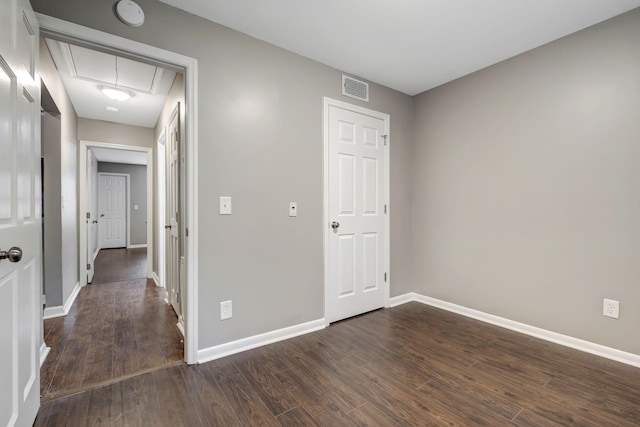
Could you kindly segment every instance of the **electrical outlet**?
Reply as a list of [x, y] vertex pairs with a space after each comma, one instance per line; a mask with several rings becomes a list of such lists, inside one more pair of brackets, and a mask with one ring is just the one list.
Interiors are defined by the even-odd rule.
[[619, 318], [619, 301], [604, 299], [603, 304], [603, 315], [609, 317], [617, 319]]
[[232, 318], [232, 302], [230, 299], [229, 301], [225, 301], [220, 303], [220, 320], [224, 320]]

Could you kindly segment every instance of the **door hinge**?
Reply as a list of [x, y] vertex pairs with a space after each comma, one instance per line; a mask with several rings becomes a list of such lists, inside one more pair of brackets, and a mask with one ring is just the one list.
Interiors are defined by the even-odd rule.
[[87, 270], [91, 270], [91, 265], [88, 263], [87, 262], [86, 268]]
[[387, 282], [387, 274], [385, 271], [384, 276], [384, 282]]
[[189, 230], [187, 227], [185, 230], [185, 237], [189, 237]]
[[384, 208], [384, 212], [386, 215], [387, 211], [387, 206], [385, 203]]
[[90, 219], [91, 217], [91, 216], [90, 212], [86, 212], [86, 219]]
[[384, 140], [384, 146], [387, 146], [387, 141], [388, 135], [382, 135], [382, 137]]

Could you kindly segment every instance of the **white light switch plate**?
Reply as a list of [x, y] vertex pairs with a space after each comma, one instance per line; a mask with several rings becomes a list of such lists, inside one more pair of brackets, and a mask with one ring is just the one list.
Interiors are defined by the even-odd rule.
[[289, 205], [289, 217], [296, 217], [298, 208], [297, 207], [297, 203], [295, 202], [290, 202]]
[[225, 196], [223, 196], [219, 198], [219, 214], [222, 215], [231, 215], [232, 211], [231, 201], [231, 197]]

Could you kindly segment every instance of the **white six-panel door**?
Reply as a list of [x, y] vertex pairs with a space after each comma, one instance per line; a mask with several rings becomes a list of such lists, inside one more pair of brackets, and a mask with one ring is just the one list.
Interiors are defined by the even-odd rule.
[[182, 316], [180, 300], [180, 266], [179, 262], [180, 256], [179, 201], [180, 155], [180, 131], [179, 126], [180, 104], [178, 103], [172, 113], [167, 127], [166, 150], [166, 210], [165, 219], [168, 223], [166, 230], [166, 284], [169, 300], [178, 317]]
[[326, 110], [328, 141], [328, 179], [327, 258], [327, 269], [329, 293], [328, 321], [332, 322], [373, 310], [384, 306], [387, 298], [386, 273], [386, 253], [387, 247], [386, 212], [387, 188], [386, 165], [387, 148], [384, 143], [389, 116], [372, 112], [363, 113], [344, 105], [327, 105]]
[[99, 222], [100, 248], [119, 248], [127, 246], [127, 180], [126, 176], [100, 173], [98, 177], [99, 187], [99, 204], [98, 208], [99, 216]]
[[41, 255], [40, 126], [40, 91], [36, 67], [38, 55], [38, 25], [28, 0], [3, 0], [0, 9], [0, 250], [7, 251], [13, 246], [21, 248], [22, 258], [11, 263], [7, 258], [0, 261], [0, 426], [31, 426], [39, 409], [39, 350], [41, 339]]

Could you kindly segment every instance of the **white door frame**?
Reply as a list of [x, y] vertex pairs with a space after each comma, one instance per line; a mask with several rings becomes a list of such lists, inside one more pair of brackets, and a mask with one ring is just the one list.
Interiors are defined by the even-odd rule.
[[90, 43], [113, 50], [126, 52], [166, 64], [171, 64], [182, 69], [185, 76], [185, 125], [186, 175], [186, 198], [187, 202], [186, 217], [186, 225], [189, 230], [189, 236], [185, 243], [186, 253], [186, 270], [185, 311], [184, 315], [185, 321], [185, 361], [189, 364], [197, 363], [198, 359], [198, 214], [198, 161], [198, 99], [198, 65], [196, 59], [163, 49], [44, 15], [36, 13], [41, 29], [41, 35], [59, 37]]
[[386, 152], [384, 165], [385, 175], [384, 191], [387, 208], [387, 212], [385, 220], [385, 234], [386, 238], [384, 250], [384, 271], [388, 272], [387, 280], [384, 284], [385, 299], [384, 306], [390, 307], [390, 289], [391, 283], [390, 260], [390, 216], [391, 212], [390, 205], [390, 138], [390, 115], [330, 98], [324, 96], [323, 117], [323, 175], [324, 179], [323, 196], [323, 223], [324, 263], [324, 288], [325, 292], [324, 307], [324, 315], [325, 325], [329, 326], [330, 312], [331, 290], [329, 279], [329, 239], [331, 230], [329, 224], [331, 220], [329, 213], [329, 141], [329, 108], [333, 106], [341, 108], [357, 113], [374, 117], [384, 121], [385, 133], [387, 135]]
[[[79, 192], [78, 196], [79, 222], [79, 246], [80, 285], [84, 287], [87, 283], [87, 274], [81, 274], [85, 271], [84, 267], [90, 262], [87, 258], [87, 230], [85, 213], [88, 212], [88, 205], [91, 201], [87, 199], [86, 177], [87, 173], [87, 153], [88, 149], [96, 147], [132, 151], [145, 152], [147, 156], [147, 206], [153, 206], [153, 149], [148, 147], [123, 145], [102, 142], [81, 140], [79, 145], [78, 168], [78, 174]], [[153, 209], [147, 208], [147, 260], [152, 260], [153, 252]], [[126, 243], [128, 247], [130, 240], [129, 235], [130, 213], [128, 208], [129, 204], [130, 191], [129, 187], [131, 179], [127, 178], [127, 232]], [[147, 277], [151, 279], [152, 273], [152, 262], [147, 261]], [[101, 248], [102, 244], [100, 237], [100, 233], [98, 230], [98, 247]], [[99, 174], [124, 175], [121, 174], [106, 172], [99, 172]], [[100, 221], [97, 226], [100, 228]]]
[[[100, 184], [100, 176], [110, 175], [111, 176], [120, 176], [125, 177], [125, 207], [126, 225], [125, 248], [129, 248], [130, 242], [130, 174], [126, 173], [98, 172], [98, 182]], [[154, 218], [149, 215], [149, 209], [147, 209], [147, 259], [149, 259], [149, 247], [151, 239], [149, 239], [149, 218]], [[101, 224], [98, 216], [98, 231], [99, 249], [102, 249], [102, 245], [103, 243], [100, 238], [101, 234], [100, 233]], [[148, 165], [147, 168], [147, 204], [149, 201], [149, 191], [150, 187], [148, 180]], [[147, 277], [150, 278], [150, 271], [152, 270], [150, 267], [151, 262], [147, 262]], [[98, 184], [98, 198], [101, 192], [100, 185]], [[147, 162], [152, 153], [147, 153]], [[98, 199], [98, 209], [100, 206], [100, 199]], [[87, 204], [85, 199], [85, 206]]]
[[198, 359], [198, 239], [198, 162], [198, 139], [197, 135], [198, 123], [197, 93], [198, 77], [197, 60], [180, 54], [72, 23], [48, 16], [35, 13], [41, 28], [40, 35], [74, 40], [104, 47], [111, 50], [125, 52], [165, 64], [171, 64], [182, 69], [185, 76], [185, 106], [186, 116], [185, 120], [186, 180], [186, 198], [187, 202], [186, 217], [186, 225], [189, 230], [189, 237], [186, 241], [186, 261], [185, 320], [185, 361], [189, 364], [197, 363]]

